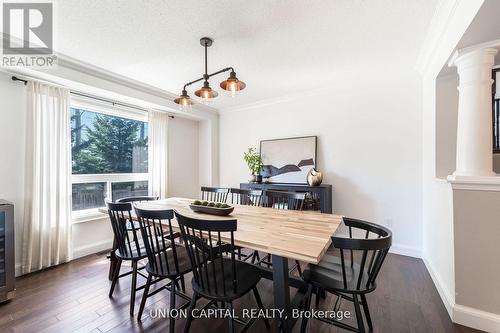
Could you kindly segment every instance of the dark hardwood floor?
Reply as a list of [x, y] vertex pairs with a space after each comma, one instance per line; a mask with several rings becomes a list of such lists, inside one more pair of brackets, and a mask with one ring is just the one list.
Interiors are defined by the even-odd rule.
[[[13, 301], [0, 305], [0, 332], [90, 332], [94, 333], [111, 332], [168, 332], [168, 320], [161, 318], [151, 318], [150, 309], [168, 308], [169, 295], [166, 290], [149, 298], [142, 323], [130, 317], [128, 305], [130, 280], [128, 277], [121, 280], [112, 299], [108, 298], [109, 283], [107, 276], [109, 263], [104, 254], [96, 254], [53, 268], [21, 277], [17, 279], [17, 296]], [[476, 330], [453, 324], [450, 320], [422, 260], [390, 254], [387, 259], [378, 279], [378, 289], [368, 296], [375, 332], [477, 332]], [[226, 332], [227, 321], [220, 319], [200, 319], [193, 322], [191, 332]], [[272, 308], [272, 282], [263, 280], [258, 285], [265, 307]], [[308, 327], [308, 332], [346, 332], [312, 319]], [[234, 305], [236, 309], [255, 307], [255, 301], [249, 293]], [[331, 309], [335, 300], [331, 295], [320, 303], [321, 309]], [[262, 321], [257, 321], [248, 332], [266, 332], [265, 326]], [[176, 332], [182, 332], [185, 320], [176, 320]], [[354, 315], [353, 309], [343, 304], [342, 308], [350, 311]], [[294, 332], [299, 332], [300, 322], [294, 328]], [[143, 292], [138, 292], [138, 305]]]

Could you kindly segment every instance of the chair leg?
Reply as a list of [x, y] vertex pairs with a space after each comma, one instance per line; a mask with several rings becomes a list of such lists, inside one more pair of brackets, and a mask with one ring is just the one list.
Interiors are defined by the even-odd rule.
[[130, 305], [130, 316], [133, 316], [134, 314], [135, 302], [137, 279], [137, 261], [135, 260], [133, 261], [132, 262], [132, 267], [133, 271], [132, 276], [131, 292]]
[[360, 308], [358, 297], [358, 295], [354, 294], [353, 295], [354, 308], [355, 310], [356, 318], [358, 326], [358, 329], [360, 333], [365, 333], [365, 329], [361, 311]]
[[[262, 301], [260, 297], [260, 295], [256, 286], [253, 289], [254, 295], [256, 299], [258, 306], [260, 309], [265, 311], [265, 309], [263, 305]], [[267, 329], [270, 329], [270, 325], [268, 320], [265, 316], [264, 319], [265, 325]]]
[[[170, 296], [170, 310], [176, 309], [175, 308], [175, 302], [176, 282], [175, 279], [171, 285]], [[175, 319], [173, 316], [169, 316], [169, 331], [170, 333], [174, 333], [175, 329]]]
[[[304, 310], [309, 312], [312, 295], [313, 288], [312, 285], [309, 285], [308, 288], [305, 298], [305, 301]], [[308, 318], [305, 316], [303, 316], [301, 322], [301, 328], [300, 332], [302, 333], [305, 333], [306, 331]]]
[[299, 274], [300, 277], [302, 277], [302, 270], [300, 264], [301, 263], [297, 260], [294, 262], [296, 262], [297, 270]]
[[318, 287], [316, 287], [315, 290], [316, 293], [315, 298], [315, 304], [316, 310], [319, 306], [320, 300], [321, 289]]
[[[231, 316], [229, 319], [229, 333], [234, 333], [234, 324], [233, 319]], [[231, 313], [232, 315], [233, 311], [233, 307], [232, 302], [228, 301], [230, 302], [226, 302], [226, 309], [228, 309]]]
[[138, 321], [141, 321], [141, 319], [145, 305], [148, 295], [152, 279], [152, 276], [153, 275], [149, 274], [147, 280], [143, 294], [139, 310], [138, 315]]
[[254, 251], [252, 255], [251, 262], [253, 265], [257, 260], [257, 263], [260, 259], [260, 255], [259, 257], [258, 251]]
[[118, 281], [122, 260], [118, 258], [117, 259], [114, 269], [111, 287], [109, 293], [109, 297], [112, 297], [116, 284]]
[[372, 330], [373, 330], [373, 326], [369, 309], [366, 297], [364, 294], [359, 295], [361, 296], [362, 303], [365, 315], [368, 325], [369, 329]]
[[181, 289], [183, 293], [186, 293], [185, 286], [185, 282], [184, 275], [181, 275], [180, 280], [181, 285]]
[[193, 317], [192, 312], [196, 305], [197, 295], [198, 294], [194, 293], [191, 299], [190, 305], [187, 314], [187, 318], [186, 323], [184, 329], [184, 333], [188, 333], [190, 329], [191, 321], [192, 323]]
[[117, 239], [113, 238], [113, 242], [112, 249], [109, 255], [110, 263], [109, 271], [108, 275], [108, 279], [111, 281], [113, 280], [115, 268], [117, 264], [118, 258], [117, 258], [115, 253], [116, 247], [116, 240]]

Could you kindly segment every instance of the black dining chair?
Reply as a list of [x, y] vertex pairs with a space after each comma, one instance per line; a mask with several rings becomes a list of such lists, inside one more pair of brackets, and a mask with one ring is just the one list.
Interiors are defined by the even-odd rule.
[[[135, 196], [133, 197], [127, 197], [119, 199], [114, 202], [119, 203], [129, 203], [149, 201], [154, 201], [160, 198], [156, 196]], [[113, 239], [113, 243], [111, 252], [108, 258], [110, 259], [111, 263], [109, 271], [109, 279], [112, 280], [117, 261], [115, 255], [115, 251], [117, 246], [115, 238]], [[126, 223], [126, 227], [130, 232], [134, 227], [137, 231], [139, 229], [139, 225], [137, 222], [127, 219]]]
[[[113, 254], [116, 261], [112, 268], [112, 281], [108, 297], [112, 297], [116, 285], [119, 279], [125, 276], [132, 274], [130, 305], [130, 314], [132, 317], [134, 313], [135, 299], [137, 289], [137, 275], [140, 274], [138, 267], [138, 262], [147, 256], [146, 251], [139, 239], [140, 235], [138, 229], [129, 227], [132, 217], [131, 213], [132, 209], [132, 203], [112, 203], [108, 202], [106, 203], [114, 236], [114, 249]], [[121, 275], [120, 274], [121, 265], [123, 260], [132, 262], [132, 270]]]
[[234, 204], [252, 206], [257, 206], [257, 207], [262, 205], [263, 191], [261, 190], [248, 189], [230, 188], [229, 192], [231, 199], [231, 203]]
[[[324, 318], [317, 318], [322, 321], [350, 331], [359, 332], [365, 332], [365, 328], [361, 306], [363, 307], [364, 316], [371, 331], [373, 326], [366, 297], [366, 294], [373, 292], [376, 288], [376, 279], [392, 243], [392, 232], [383, 226], [360, 220], [349, 218], [344, 218], [344, 223], [348, 228], [348, 237], [334, 236], [332, 238], [333, 246], [340, 251], [340, 256], [324, 255], [317, 265], [309, 264], [303, 272], [303, 279], [309, 284], [305, 303], [305, 311], [309, 310], [311, 302], [313, 288], [324, 290], [337, 296], [337, 300], [334, 306], [334, 311], [338, 310], [343, 299], [353, 302], [357, 323], [357, 327], [352, 326], [334, 319]], [[308, 321], [307, 317], [302, 317], [301, 332], [305, 333]], [[361, 233], [360, 238], [353, 237], [353, 232]]]
[[[172, 210], [151, 210], [141, 209], [135, 206], [135, 210], [140, 226], [142, 238], [147, 255], [148, 262], [145, 268], [148, 274], [147, 279], [138, 314], [138, 320], [140, 321], [143, 313], [147, 298], [164, 289], [170, 290], [170, 310], [175, 309], [176, 295], [189, 301], [190, 298], [178, 290], [180, 281], [182, 291], [185, 291], [184, 280], [184, 275], [191, 271], [191, 267], [188, 254], [183, 245], [176, 244], [172, 225], [172, 221], [174, 214]], [[149, 293], [150, 288], [153, 283], [160, 281], [164, 279], [169, 279], [170, 283]], [[175, 320], [174, 316], [170, 316], [170, 332], [173, 333], [175, 328]], [[186, 302], [181, 308], [187, 307], [190, 302]], [[153, 282], [153, 278], [158, 279]]]
[[[199, 298], [204, 298], [212, 302], [222, 302], [229, 311], [233, 312], [233, 301], [252, 291], [256, 300], [259, 309], [265, 311], [256, 286], [262, 277], [257, 266], [235, 259], [234, 233], [237, 229], [237, 220], [203, 220], [191, 218], [180, 214], [175, 211], [191, 264], [193, 275], [192, 285], [194, 294], [191, 299], [187, 320], [184, 332], [189, 332], [190, 326], [193, 319], [193, 311]], [[229, 332], [234, 333], [234, 321], [244, 325], [243, 332], [253, 324], [255, 318], [250, 319], [247, 323], [237, 318], [229, 318]], [[269, 320], [265, 319], [266, 328], [269, 328]], [[230, 254], [226, 257], [224, 253]]]
[[150, 201], [154, 201], [159, 199], [159, 197], [157, 196], [134, 196], [132, 197], [126, 197], [116, 200], [116, 202], [121, 203], [129, 202], [130, 203], [141, 202]]
[[226, 203], [227, 201], [228, 196], [229, 192], [229, 188], [211, 187], [202, 186], [201, 189], [201, 200], [216, 202]]
[[[230, 188], [230, 192], [231, 204], [234, 204], [250, 206], [262, 206], [263, 192], [262, 190]], [[242, 253], [243, 247], [236, 246], [239, 260], [246, 260], [251, 259], [252, 263], [253, 263], [261, 259], [259, 256], [258, 251], [254, 251], [250, 254]]]
[[[285, 210], [291, 210], [302, 211], [306, 195], [307, 194], [299, 192], [295, 192], [277, 191], [267, 190], [265, 200], [265, 206], [271, 208]], [[259, 261], [258, 263], [267, 265], [267, 267], [272, 267], [271, 255], [267, 253], [266, 257]], [[289, 269], [291, 274], [296, 268], [300, 276], [302, 275], [302, 272], [299, 260], [295, 260], [295, 264]]]
[[[159, 199], [159, 197], [157, 196], [134, 196], [132, 197], [125, 197], [117, 200], [114, 202], [121, 203], [133, 203], [142, 202], [155, 201]], [[138, 229], [139, 225], [137, 221], [129, 221], [127, 224], [127, 228], [134, 228]]]
[[303, 209], [306, 196], [306, 194], [302, 192], [294, 192], [278, 191], [266, 190], [266, 197], [265, 206], [271, 208], [280, 209], [295, 210], [300, 211]]

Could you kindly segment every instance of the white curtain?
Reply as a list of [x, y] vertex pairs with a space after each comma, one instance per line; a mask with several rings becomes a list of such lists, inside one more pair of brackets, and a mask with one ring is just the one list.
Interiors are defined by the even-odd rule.
[[70, 99], [69, 90], [34, 82], [28, 82], [28, 96], [26, 140], [25, 209], [24, 219], [22, 272], [27, 273], [68, 261], [72, 259], [71, 237], [71, 150], [69, 108]]
[[161, 198], [166, 198], [167, 196], [168, 147], [168, 130], [169, 116], [164, 112], [150, 110], [148, 113], [148, 126], [149, 130], [148, 137], [148, 158], [149, 180], [149, 191], [150, 195], [158, 196]]

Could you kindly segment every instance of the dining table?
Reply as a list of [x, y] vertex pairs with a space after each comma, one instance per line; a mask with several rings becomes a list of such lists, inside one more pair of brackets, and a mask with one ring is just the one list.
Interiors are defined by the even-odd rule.
[[[300, 306], [302, 300], [300, 296], [307, 286], [300, 277], [289, 275], [288, 260], [296, 260], [306, 263], [317, 264], [330, 246], [332, 236], [342, 222], [342, 216], [338, 215], [321, 213], [317, 211], [299, 211], [233, 204], [234, 209], [230, 215], [220, 216], [206, 214], [195, 212], [188, 207], [196, 200], [187, 198], [172, 197], [155, 201], [139, 202], [135, 203], [136, 206], [145, 209], [157, 210], [172, 209], [183, 215], [204, 220], [237, 220], [237, 229], [234, 233], [234, 244], [241, 247], [270, 254], [272, 259], [272, 267], [258, 266], [262, 273], [262, 277], [273, 281], [274, 307], [278, 316], [275, 320], [276, 332], [290, 332], [297, 318], [291, 318], [292, 308]], [[299, 291], [291, 301], [290, 294], [290, 287], [297, 288]], [[178, 225], [174, 218], [172, 222], [172, 227], [178, 230]], [[105, 208], [101, 212], [107, 212]]]

